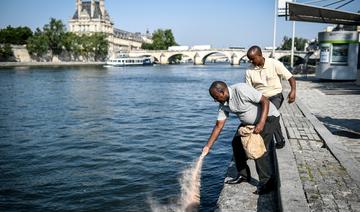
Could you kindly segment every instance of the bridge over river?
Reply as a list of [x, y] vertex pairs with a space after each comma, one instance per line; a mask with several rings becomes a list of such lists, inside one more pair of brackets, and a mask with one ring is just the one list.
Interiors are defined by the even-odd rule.
[[[236, 49], [216, 48], [213, 49], [203, 50], [181, 50], [177, 51], [171, 50], [173, 51], [167, 50], [133, 50], [129, 52], [129, 56], [133, 57], [138, 56], [148, 56], [153, 58], [156, 63], [163, 64], [169, 64], [170, 62], [175, 56], [180, 55], [187, 57], [193, 61], [194, 65], [204, 65], [207, 58], [215, 55], [219, 55], [226, 58], [230, 63], [232, 65], [239, 65], [242, 60], [247, 60], [246, 54], [248, 49]], [[291, 51], [287, 50], [276, 50], [274, 58], [279, 59], [283, 57], [291, 55]], [[303, 51], [295, 51], [294, 54], [295, 57], [305, 58], [305, 56], [309, 55], [309, 52]], [[272, 53], [272, 50], [262, 50], [264, 57], [270, 57]]]

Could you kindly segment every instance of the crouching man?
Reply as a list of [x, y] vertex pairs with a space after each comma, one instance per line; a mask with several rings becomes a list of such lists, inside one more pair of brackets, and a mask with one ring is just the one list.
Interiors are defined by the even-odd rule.
[[[276, 180], [274, 168], [274, 150], [273, 137], [274, 131], [279, 121], [279, 113], [273, 104], [268, 101], [261, 93], [252, 87], [244, 83], [236, 84], [228, 87], [227, 84], [221, 81], [214, 81], [209, 88], [209, 93], [216, 102], [219, 102], [219, 107], [217, 120], [215, 125], [206, 145], [203, 148], [202, 155], [206, 156], [217, 139], [223, 128], [230, 112], [237, 115], [241, 123], [240, 125], [255, 125], [254, 133], [262, 135], [267, 152], [260, 158], [255, 160], [256, 168], [259, 178], [259, 185], [255, 193], [260, 195], [272, 191], [276, 186]], [[238, 174], [236, 178], [227, 181], [224, 183], [233, 184], [245, 182], [249, 182], [251, 178], [250, 170], [247, 164], [247, 157], [242, 145], [240, 136], [236, 133], [232, 141], [233, 153]]]

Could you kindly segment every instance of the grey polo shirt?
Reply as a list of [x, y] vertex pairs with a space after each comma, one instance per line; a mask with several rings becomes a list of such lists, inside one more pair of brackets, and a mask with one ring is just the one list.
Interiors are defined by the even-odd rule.
[[[219, 103], [218, 116], [217, 120], [224, 120], [228, 117], [230, 112], [236, 114], [242, 123], [246, 125], [252, 125], [256, 124], [259, 120], [261, 116], [261, 112], [262, 110], [260, 101], [262, 94], [254, 88], [250, 86], [245, 83], [239, 83], [228, 87], [229, 93], [229, 101], [223, 104]], [[269, 101], [269, 111], [268, 116], [273, 116], [278, 117], [280, 114], [274, 105]]]

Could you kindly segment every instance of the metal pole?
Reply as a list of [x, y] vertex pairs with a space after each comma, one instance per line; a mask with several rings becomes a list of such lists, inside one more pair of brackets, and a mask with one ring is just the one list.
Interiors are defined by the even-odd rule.
[[274, 0], [274, 17], [273, 32], [273, 44], [272, 53], [272, 57], [275, 58], [275, 49], [276, 43], [275, 45], [276, 39], [276, 26], [277, 10], [277, 1], [279, 0]]
[[291, 60], [290, 65], [292, 69], [294, 65], [294, 47], [295, 31], [295, 21], [293, 21], [292, 26], [292, 37], [291, 52]]

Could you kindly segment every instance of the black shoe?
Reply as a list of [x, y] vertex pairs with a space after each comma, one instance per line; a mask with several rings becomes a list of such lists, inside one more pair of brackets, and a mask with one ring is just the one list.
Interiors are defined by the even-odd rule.
[[285, 141], [280, 141], [282, 142], [277, 142], [275, 145], [276, 149], [280, 149], [284, 147], [285, 145]]
[[238, 184], [244, 182], [250, 182], [251, 177], [248, 178], [240, 175], [237, 177], [233, 178], [226, 181], [225, 180], [225, 184]]
[[254, 193], [254, 194], [261, 195], [267, 194], [271, 192], [276, 188], [272, 186], [260, 186]]
[[261, 195], [269, 193], [275, 190], [277, 184], [275, 180], [275, 178], [271, 178], [266, 184], [260, 185], [259, 185], [257, 190], [254, 193], [254, 194]]

